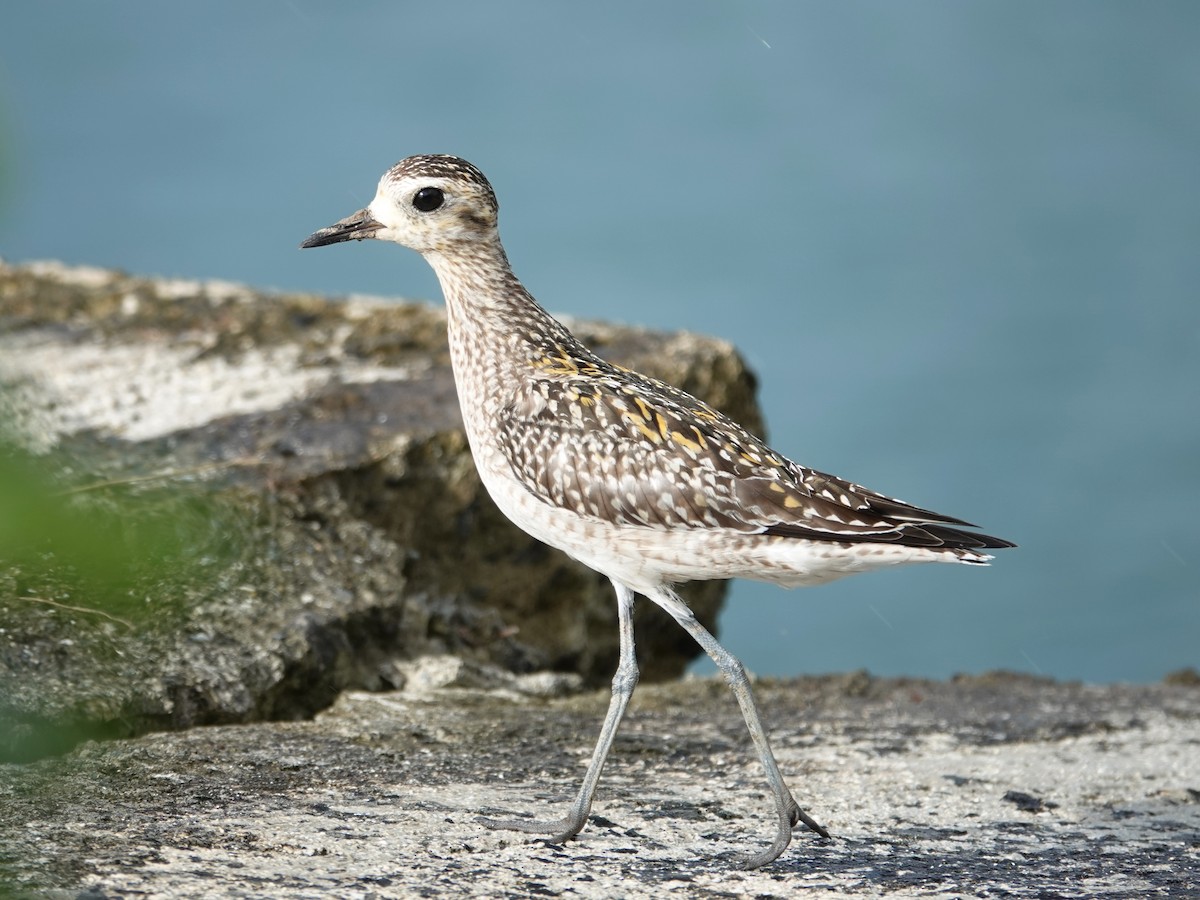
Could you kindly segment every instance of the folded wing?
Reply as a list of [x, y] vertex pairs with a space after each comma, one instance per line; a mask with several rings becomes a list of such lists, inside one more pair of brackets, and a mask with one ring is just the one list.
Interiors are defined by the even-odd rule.
[[619, 524], [667, 530], [708, 528], [834, 542], [876, 542], [971, 550], [1014, 546], [1009, 541], [969, 531], [969, 522], [922, 509], [795, 463], [779, 455], [734, 422], [683, 391], [644, 376], [617, 370], [599, 360], [586, 371], [547, 375], [532, 382], [526, 392], [506, 407], [500, 424], [502, 445], [516, 476], [535, 496], [583, 515]]

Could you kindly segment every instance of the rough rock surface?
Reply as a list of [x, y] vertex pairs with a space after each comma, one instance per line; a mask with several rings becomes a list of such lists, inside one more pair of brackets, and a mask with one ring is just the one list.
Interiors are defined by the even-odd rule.
[[[617, 652], [611, 591], [598, 577], [526, 538], [499, 516], [480, 488], [459, 427], [440, 310], [421, 306], [260, 294], [236, 285], [139, 279], [104, 270], [0, 266], [0, 433], [0, 586], [0, 759], [0, 857], [0, 897], [536, 897], [930, 897], [1127, 898], [1200, 896], [1200, 681], [1194, 672], [1151, 686], [1083, 686], [1001, 674], [936, 683], [853, 675], [759, 683], [757, 691], [782, 767], [807, 810], [836, 836], [827, 842], [804, 832], [772, 867], [744, 873], [737, 861], [767, 840], [770, 818], [761, 774], [726, 686], [713, 679], [642, 685], [618, 736], [593, 816], [579, 840], [558, 847], [479, 827], [477, 813], [558, 815], [577, 787], [608, 699], [578, 690], [608, 678]], [[754, 425], [753, 380], [729, 346], [692, 337], [578, 326], [608, 357], [678, 382]], [[675, 676], [694, 650], [680, 629], [641, 626], [648, 676]], [[690, 593], [699, 614], [712, 622], [722, 587], [710, 584]]]
[[[550, 669], [581, 673], [590, 684], [605, 682], [616, 664], [617, 637], [612, 589], [601, 577], [525, 536], [503, 519], [480, 486], [463, 436], [446, 347], [444, 312], [437, 307], [360, 298], [337, 302], [315, 296], [265, 294], [235, 284], [158, 280], [52, 263], [0, 267], [0, 430], [9, 430], [9, 450], [0, 444], [0, 488], [25, 502], [5, 542], [5, 508], [0, 512], [0, 759], [24, 760], [71, 747], [80, 740], [203, 724], [303, 718], [329, 705], [343, 688], [386, 689], [404, 682], [396, 661], [448, 652], [515, 671]], [[581, 336], [609, 358], [680, 384], [753, 426], [759, 424], [752, 377], [730, 345], [704, 338], [575, 323]], [[640, 642], [647, 680], [678, 676], [697, 649], [661, 612], [643, 603]], [[42, 457], [44, 494], [26, 488], [24, 470], [5, 469], [14, 439]], [[144, 557], [147, 564], [115, 574], [99, 559], [90, 578], [71, 554]], [[694, 585], [687, 596], [711, 626], [725, 587]], [[23, 557], [11, 545], [44, 518]], [[54, 542], [70, 531], [92, 531], [64, 548]]]
[[1194, 678], [1150, 686], [1082, 686], [1001, 674], [945, 682], [873, 679], [864, 674], [757, 684], [782, 768], [803, 806], [834, 835], [828, 842], [801, 830], [781, 860], [760, 871], [740, 871], [737, 860], [766, 842], [772, 823], [761, 775], [729, 691], [717, 680], [692, 680], [639, 688], [614, 748], [591, 820], [578, 840], [556, 847], [477, 825], [477, 813], [559, 815], [577, 787], [608, 697], [604, 692], [557, 698], [529, 698], [530, 684], [446, 657], [415, 664], [403, 693], [348, 693], [312, 721], [222, 726], [86, 745], [61, 758], [0, 767], [0, 864], [18, 897], [342, 897], [832, 897], [1185, 898], [1200, 896], [1200, 690]]

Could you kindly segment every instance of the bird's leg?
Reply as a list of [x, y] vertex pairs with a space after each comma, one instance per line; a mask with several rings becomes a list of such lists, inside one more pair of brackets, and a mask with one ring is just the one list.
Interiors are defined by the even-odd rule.
[[778, 824], [777, 834], [771, 846], [762, 852], [744, 861], [744, 868], [751, 869], [761, 867], [773, 861], [786, 849], [791, 839], [792, 827], [801, 822], [809, 829], [824, 837], [829, 838], [828, 831], [805, 813], [799, 806], [784, 781], [772, 751], [760, 717], [748, 677], [742, 663], [720, 645], [710, 632], [701, 625], [684, 602], [671, 591], [664, 589], [661, 594], [649, 594], [650, 598], [664, 607], [695, 640], [720, 669], [737, 700], [762, 765], [775, 802]]
[[632, 612], [635, 595], [628, 587], [613, 580], [617, 592], [620, 642], [619, 663], [612, 682], [612, 695], [604, 721], [579, 793], [564, 818], [551, 821], [525, 820], [498, 820], [480, 817], [479, 822], [487, 827], [522, 831], [528, 833], [549, 835], [550, 842], [560, 843], [573, 838], [583, 827], [591, 808], [602, 771], [619, 725], [639, 678], [639, 672], [636, 660]]

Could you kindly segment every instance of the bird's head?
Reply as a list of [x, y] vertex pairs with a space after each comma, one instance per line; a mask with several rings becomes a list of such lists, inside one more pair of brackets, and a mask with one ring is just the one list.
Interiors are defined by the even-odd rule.
[[303, 249], [352, 240], [376, 239], [393, 241], [424, 254], [444, 252], [461, 245], [497, 241], [498, 204], [493, 189], [481, 171], [465, 160], [450, 155], [420, 155], [407, 158], [396, 164], [381, 178], [375, 197], [367, 207], [313, 234], [301, 244]]

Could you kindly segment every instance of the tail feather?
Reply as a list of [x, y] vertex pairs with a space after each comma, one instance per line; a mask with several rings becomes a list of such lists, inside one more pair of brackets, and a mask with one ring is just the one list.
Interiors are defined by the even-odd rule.
[[[842, 543], [887, 543], [905, 546], [939, 548], [972, 552], [987, 549], [1000, 549], [1016, 547], [1015, 543], [993, 536], [929, 522], [902, 522], [890, 530], [857, 534], [819, 530], [792, 523], [779, 523], [767, 527], [763, 534]], [[969, 523], [961, 522], [969, 527]]]

